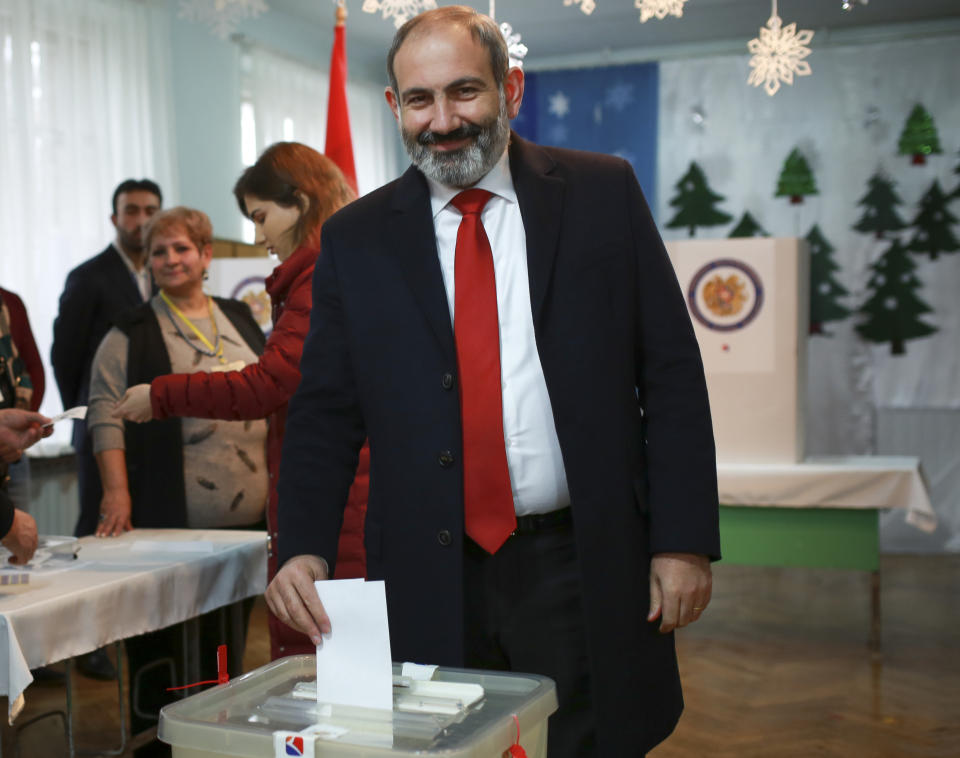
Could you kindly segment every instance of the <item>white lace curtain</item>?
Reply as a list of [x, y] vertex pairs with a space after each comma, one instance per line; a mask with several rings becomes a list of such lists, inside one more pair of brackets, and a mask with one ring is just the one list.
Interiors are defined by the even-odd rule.
[[[0, 227], [4, 232], [4, 250], [0, 258], [0, 284], [22, 295], [46, 369], [47, 387], [42, 411], [56, 413], [61, 405], [49, 361], [53, 321], [66, 274], [74, 266], [101, 249], [114, 234], [109, 220], [111, 193], [125, 177], [151, 177], [165, 187], [175, 187], [168, 129], [170, 120], [167, 53], [163, 31], [166, 17], [161, 6], [132, 0], [4, 0], [0, 5]], [[69, 423], [57, 430], [69, 436]]]
[[[245, 162], [251, 162], [264, 148], [277, 141], [299, 141], [323, 152], [325, 140], [329, 78], [327, 72], [255, 45], [246, 45], [242, 57], [242, 99], [247, 109], [242, 136]], [[398, 175], [398, 142], [395, 123], [384, 100], [382, 85], [348, 82], [347, 94], [358, 188], [361, 195], [380, 186]]]

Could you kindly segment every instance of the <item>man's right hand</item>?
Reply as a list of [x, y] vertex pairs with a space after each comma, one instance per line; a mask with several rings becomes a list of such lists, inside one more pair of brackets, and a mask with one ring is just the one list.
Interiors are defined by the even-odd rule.
[[270, 609], [278, 619], [289, 626], [306, 634], [316, 646], [322, 645], [322, 637], [331, 634], [331, 623], [317, 593], [314, 582], [328, 579], [328, 566], [321, 557], [310, 555], [299, 555], [288, 560], [278, 572], [267, 588], [265, 598]]
[[13, 554], [9, 561], [14, 564], [25, 564], [31, 559], [38, 545], [38, 533], [36, 523], [33, 517], [21, 510], [15, 508], [13, 522], [8, 533], [0, 542], [5, 547]]

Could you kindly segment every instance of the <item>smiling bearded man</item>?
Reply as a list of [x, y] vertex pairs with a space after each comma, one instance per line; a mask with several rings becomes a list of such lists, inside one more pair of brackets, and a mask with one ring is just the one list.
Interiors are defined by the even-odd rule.
[[[445, 134], [439, 134], [428, 129], [415, 134], [401, 126], [402, 139], [412, 163], [428, 177], [443, 185], [458, 188], [470, 187], [490, 171], [502, 155], [509, 141], [510, 131], [505, 94], [501, 86], [498, 115], [486, 122], [476, 124], [467, 123]], [[471, 139], [469, 145], [444, 152], [434, 150], [430, 147], [464, 140]]]
[[415, 16], [398, 30], [387, 59], [390, 85], [384, 92], [414, 164], [401, 178], [355, 201], [326, 221], [315, 275], [311, 328], [301, 357], [301, 382], [290, 404], [279, 479], [279, 569], [265, 596], [276, 617], [321, 642], [339, 623], [328, 616], [313, 585], [335, 570], [337, 537], [358, 452], [368, 436], [372, 463], [365, 535], [368, 580], [385, 579], [392, 659], [547, 675], [555, 681], [559, 705], [548, 724], [550, 758], [637, 758], [672, 732], [683, 706], [672, 631], [697, 620], [711, 598], [710, 560], [720, 557], [715, 453], [703, 367], [683, 296], [630, 164], [615, 157], [534, 145], [508, 131], [523, 98], [523, 72], [509, 66], [505, 41], [494, 21], [464, 6], [447, 6]]

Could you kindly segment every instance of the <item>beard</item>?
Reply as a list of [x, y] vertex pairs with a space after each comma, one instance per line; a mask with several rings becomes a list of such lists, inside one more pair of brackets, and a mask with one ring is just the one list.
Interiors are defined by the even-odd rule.
[[117, 232], [118, 238], [125, 251], [129, 252], [138, 253], [143, 251], [142, 232], [141, 228], [139, 227], [133, 231], [129, 231], [118, 227]]
[[[464, 124], [455, 130], [442, 134], [427, 130], [414, 134], [401, 127], [401, 133], [404, 145], [413, 164], [428, 177], [445, 186], [460, 189], [472, 186], [491, 170], [503, 154], [509, 139], [509, 124], [504, 93], [501, 91], [499, 112], [486, 122]], [[471, 143], [459, 149], [441, 152], [434, 151], [429, 146], [472, 138]]]

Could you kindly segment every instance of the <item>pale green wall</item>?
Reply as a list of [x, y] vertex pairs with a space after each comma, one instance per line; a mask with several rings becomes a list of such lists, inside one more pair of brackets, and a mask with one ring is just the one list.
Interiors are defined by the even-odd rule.
[[[178, 176], [177, 187], [166, 189], [171, 201], [203, 209], [210, 216], [217, 237], [240, 239], [242, 219], [230, 191], [243, 168], [240, 157], [240, 48], [234, 41], [216, 38], [205, 26], [177, 17], [177, 0], [167, 0], [170, 56], [174, 151]], [[321, 28], [273, 9], [256, 19], [244, 22], [238, 29], [246, 39], [323, 69], [328, 70], [333, 34], [332, 5], [329, 27]], [[350, 81], [383, 81], [382, 68], [354, 62], [365, 50], [348, 40]], [[326, 103], [318, 105], [325, 111]]]

